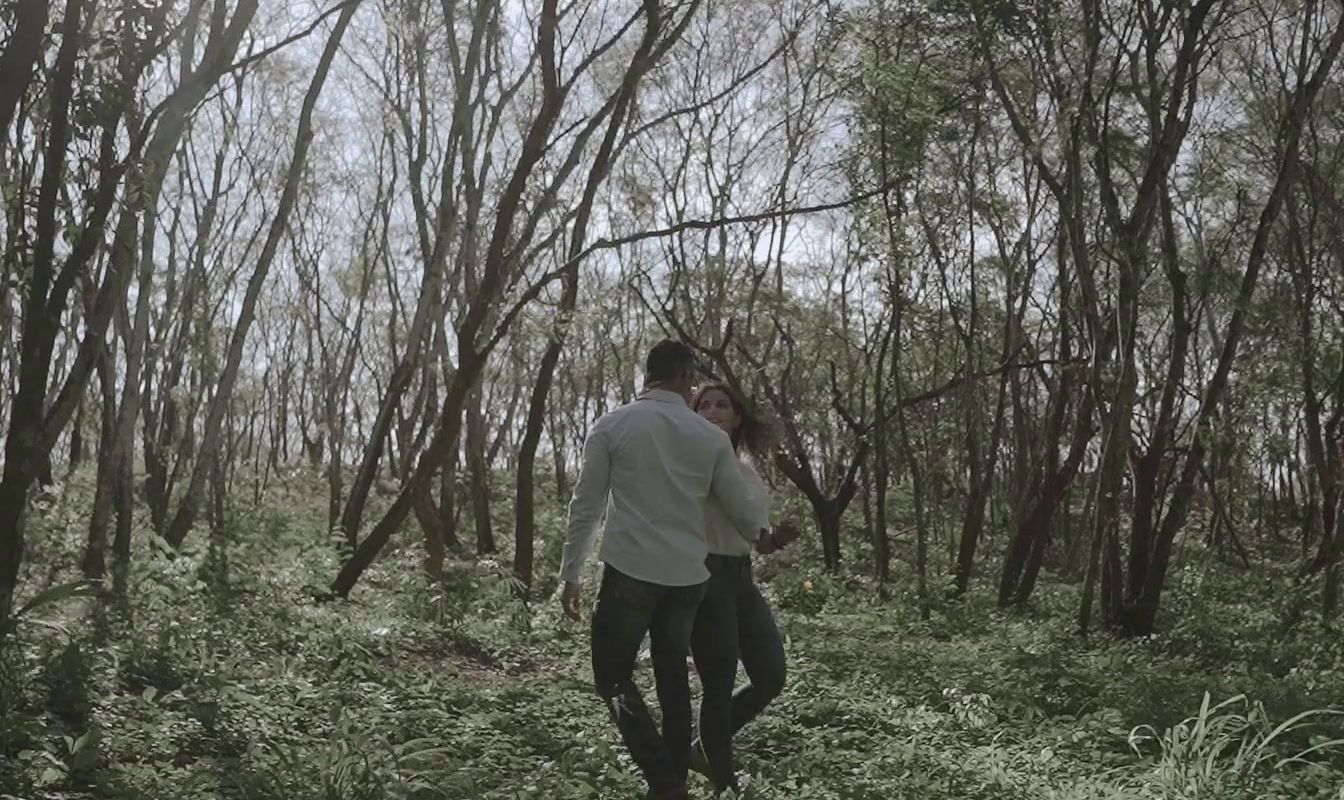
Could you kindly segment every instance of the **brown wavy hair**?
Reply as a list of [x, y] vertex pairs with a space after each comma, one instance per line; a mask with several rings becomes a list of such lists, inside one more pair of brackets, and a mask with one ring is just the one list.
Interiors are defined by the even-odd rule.
[[745, 450], [759, 466], [769, 465], [775, 442], [775, 431], [773, 422], [729, 384], [721, 381], [713, 381], [699, 385], [694, 392], [691, 408], [698, 412], [701, 401], [709, 391], [721, 391], [729, 400], [738, 419], [739, 425], [730, 435], [734, 449], [740, 453]]

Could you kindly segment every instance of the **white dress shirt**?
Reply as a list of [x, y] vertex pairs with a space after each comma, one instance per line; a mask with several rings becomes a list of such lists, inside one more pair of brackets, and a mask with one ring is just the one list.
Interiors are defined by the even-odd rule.
[[[705, 534], [708, 552], [712, 554], [732, 556], [751, 556], [754, 542], [743, 538], [731, 521], [725, 509], [716, 497], [710, 497], [706, 507]], [[739, 460], [741, 471], [749, 488], [748, 499], [760, 517], [768, 520], [770, 515], [771, 497], [767, 486], [748, 460]]]
[[768, 527], [768, 517], [755, 502], [726, 433], [691, 410], [679, 394], [654, 388], [641, 393], [635, 401], [607, 413], [596, 422], [586, 439], [581, 470], [571, 501], [560, 575], [565, 582], [578, 582], [591, 550], [601, 512], [606, 509], [606, 528], [600, 555], [604, 562], [630, 577], [664, 586], [688, 586], [704, 582], [710, 577], [704, 563], [708, 551], [704, 534], [707, 501], [714, 496], [728, 521], [751, 543]]

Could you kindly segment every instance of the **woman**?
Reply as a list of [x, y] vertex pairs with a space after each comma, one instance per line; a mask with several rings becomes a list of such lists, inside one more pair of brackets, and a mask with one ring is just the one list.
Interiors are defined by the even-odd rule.
[[[786, 668], [782, 639], [770, 609], [752, 578], [751, 545], [735, 530], [719, 506], [711, 499], [706, 512], [707, 566], [711, 574], [705, 596], [699, 608], [690, 645], [702, 687], [698, 740], [692, 746], [692, 767], [709, 777], [717, 791], [737, 788], [732, 746], [732, 735], [757, 716], [783, 690]], [[753, 498], [769, 513], [770, 496], [752, 462], [764, 463], [770, 452], [770, 428], [731, 387], [717, 382], [698, 387], [691, 408], [727, 432], [741, 460], [743, 473], [753, 490]], [[796, 540], [798, 527], [785, 524], [776, 528], [756, 548], [765, 554]], [[750, 683], [734, 692], [739, 658]]]

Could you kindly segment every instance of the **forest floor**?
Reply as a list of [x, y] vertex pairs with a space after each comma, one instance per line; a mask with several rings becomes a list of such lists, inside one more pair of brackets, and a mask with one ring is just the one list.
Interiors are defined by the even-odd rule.
[[[128, 605], [101, 610], [91, 599], [73, 599], [33, 612], [64, 629], [27, 622], [0, 656], [0, 798], [98, 798], [287, 800], [640, 798], [641, 784], [590, 687], [585, 627], [563, 621], [549, 592], [528, 607], [513, 597], [503, 560], [456, 564], [438, 585], [422, 577], [418, 542], [407, 532], [364, 578], [349, 601], [319, 604], [309, 598], [334, 574], [338, 557], [323, 536], [321, 501], [303, 502], [273, 497], [259, 511], [241, 512], [226, 536], [211, 542], [203, 531], [175, 558], [140, 536]], [[1284, 631], [1289, 565], [1260, 564], [1242, 570], [1196, 552], [1172, 578], [1161, 634], [1136, 642], [1075, 634], [1078, 587], [1045, 579], [1031, 608], [1008, 613], [995, 609], [987, 582], [958, 602], [935, 596], [930, 620], [921, 622], [908, 576], [882, 601], [866, 577], [822, 575], [818, 554], [804, 547], [768, 560], [763, 577], [786, 638], [790, 672], [786, 693], [737, 740], [749, 797], [841, 799], [1344, 798], [1344, 757], [1329, 741], [1344, 736], [1344, 642], [1309, 618]], [[74, 577], [88, 497], [74, 485], [33, 513], [25, 596]], [[559, 519], [547, 519], [538, 573], [546, 590], [556, 562]], [[1279, 729], [1301, 712], [1331, 709]], [[692, 797], [710, 797], [707, 784], [696, 783]], [[1324, 743], [1300, 762], [1284, 759]]]

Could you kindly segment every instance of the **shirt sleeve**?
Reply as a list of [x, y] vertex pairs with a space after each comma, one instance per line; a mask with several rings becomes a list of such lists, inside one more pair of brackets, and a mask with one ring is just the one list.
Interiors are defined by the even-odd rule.
[[770, 489], [756, 468], [749, 462], [739, 461], [744, 477], [752, 487], [753, 501], [766, 519], [766, 527], [770, 527], [770, 520], [773, 516], [773, 502]]
[[591, 553], [596, 536], [597, 525], [607, 504], [610, 488], [610, 452], [607, 430], [599, 423], [590, 432], [585, 442], [581, 467], [569, 507], [568, 522], [562, 556], [560, 578], [567, 582], [579, 582], [584, 565]]
[[719, 443], [711, 486], [711, 493], [719, 503], [727, 518], [742, 537], [754, 544], [769, 526], [768, 512], [756, 496], [756, 492], [743, 475], [742, 467], [727, 436], [717, 437]]

